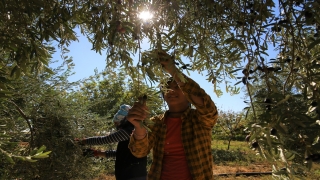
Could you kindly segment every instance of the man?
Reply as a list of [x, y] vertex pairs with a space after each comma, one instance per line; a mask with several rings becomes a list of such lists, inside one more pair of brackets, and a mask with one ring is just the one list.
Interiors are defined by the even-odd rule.
[[[186, 76], [182, 79], [178, 74], [182, 74], [176, 67], [172, 58], [163, 58], [160, 62], [162, 66], [172, 77], [166, 84], [167, 92], [164, 92], [164, 99], [170, 109], [163, 114], [150, 119], [155, 123], [149, 126], [150, 132], [139, 124], [148, 117], [146, 103], [136, 102], [129, 111], [126, 119], [132, 123], [135, 128], [129, 144], [132, 153], [137, 157], [142, 157], [147, 155], [152, 148], [153, 154], [153, 161], [148, 174], [148, 180], [213, 180], [213, 160], [211, 150], [211, 130], [216, 123], [218, 118], [218, 114], [216, 106], [207, 93], [194, 81]], [[196, 109], [190, 109], [190, 103], [194, 105]]]

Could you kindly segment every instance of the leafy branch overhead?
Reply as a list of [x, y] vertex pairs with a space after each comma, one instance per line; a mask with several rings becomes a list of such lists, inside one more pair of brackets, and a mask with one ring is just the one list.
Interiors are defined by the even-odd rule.
[[[51, 55], [59, 48], [65, 64], [69, 69], [74, 66], [71, 58], [67, 57], [68, 47], [72, 42], [77, 41], [78, 32], [87, 37], [92, 44], [92, 50], [106, 57], [107, 70], [121, 66], [131, 78], [133, 82], [132, 91], [137, 92], [143, 79], [153, 83], [165, 79], [159, 61], [163, 56], [159, 51], [163, 50], [169, 55], [164, 58], [173, 58], [182, 71], [197, 71], [206, 76], [206, 80], [213, 84], [214, 90], [219, 97], [222, 93], [221, 87], [223, 83], [226, 91], [231, 94], [239, 93], [240, 89], [246, 92], [245, 118], [249, 121], [248, 128], [250, 146], [262, 156], [276, 162], [278, 166], [291, 166], [284, 172], [275, 167], [275, 175], [280, 177], [295, 173], [294, 163], [311, 167], [315, 155], [319, 154], [319, 135], [320, 97], [319, 93], [320, 67], [319, 43], [320, 17], [318, 1], [286, 0], [262, 0], [221, 1], [205, 0], [177, 0], [173, 1], [161, 0], [122, 0], [112, 1], [90, 0], [86, 1], [76, 0], [61, 1], [49, 0], [26, 0], [22, 1], [0, 1], [0, 98], [18, 101], [24, 96], [18, 82], [32, 77], [36, 80], [46, 81], [56, 73], [49, 68]], [[139, 16], [142, 11], [149, 11], [154, 16], [148, 20], [142, 20]], [[6, 114], [12, 114], [9, 107], [2, 112], [9, 119], [13, 118]], [[149, 44], [149, 49], [142, 51], [142, 44]], [[52, 83], [46, 92], [59, 85]], [[134, 64], [133, 56], [139, 58], [138, 64]], [[8, 106], [1, 101], [1, 107]], [[232, 79], [237, 81], [233, 85]]]

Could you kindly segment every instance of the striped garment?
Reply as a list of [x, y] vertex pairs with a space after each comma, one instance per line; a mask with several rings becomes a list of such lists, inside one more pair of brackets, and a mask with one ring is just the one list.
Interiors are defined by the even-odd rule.
[[[213, 180], [213, 160], [211, 148], [211, 136], [213, 126], [216, 124], [218, 117], [218, 113], [215, 105], [208, 94], [194, 81], [186, 76], [187, 81], [183, 87], [180, 87], [187, 98], [197, 109], [187, 109], [181, 116], [182, 121], [181, 132], [182, 142], [186, 156], [189, 169], [193, 180]], [[153, 161], [148, 174], [148, 180], [159, 180], [161, 176], [162, 163], [164, 152], [164, 147], [166, 136], [166, 126], [164, 122], [168, 112], [164, 112], [166, 113], [152, 118], [151, 119], [156, 123], [149, 127], [151, 130], [145, 138], [140, 140], [135, 140], [132, 135], [130, 139], [129, 147], [132, 153], [137, 157], [142, 157], [147, 155], [152, 148], [153, 154]], [[204, 99], [204, 105], [200, 106], [193, 102], [190, 95], [195, 95]]]
[[130, 138], [131, 133], [128, 132], [123, 129], [121, 129], [107, 136], [99, 136], [87, 138], [85, 140], [85, 144], [88, 145], [101, 145], [114, 143], [123, 141], [131, 139]]

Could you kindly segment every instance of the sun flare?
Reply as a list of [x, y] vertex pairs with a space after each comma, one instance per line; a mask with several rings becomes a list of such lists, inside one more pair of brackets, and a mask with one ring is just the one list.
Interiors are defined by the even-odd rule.
[[146, 21], [152, 18], [153, 16], [153, 14], [148, 11], [144, 11], [139, 14], [139, 18], [143, 20], [144, 21]]

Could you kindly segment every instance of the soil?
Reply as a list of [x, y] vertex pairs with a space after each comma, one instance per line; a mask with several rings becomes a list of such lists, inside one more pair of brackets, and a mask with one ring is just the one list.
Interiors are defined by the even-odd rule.
[[246, 166], [240, 166], [236, 165], [232, 166], [214, 165], [213, 170], [214, 174], [231, 174], [240, 173], [257, 172], [271, 172], [272, 170], [270, 164], [255, 164], [257, 163]]
[[[260, 180], [263, 178], [260, 176], [238, 176], [230, 175], [229, 177], [225, 176], [217, 176], [220, 174], [230, 174], [243, 173], [262, 172], [271, 172], [272, 170], [270, 165], [268, 164], [250, 164], [252, 165], [244, 166], [240, 166], [236, 165], [232, 166], [214, 165], [213, 169], [213, 173], [216, 175], [215, 180], [224, 180], [241, 179]], [[112, 175], [103, 175], [101, 174], [100, 176], [94, 179], [95, 180], [115, 180], [115, 177]]]

